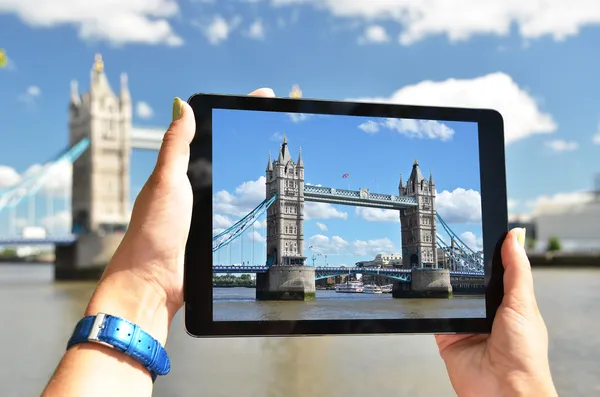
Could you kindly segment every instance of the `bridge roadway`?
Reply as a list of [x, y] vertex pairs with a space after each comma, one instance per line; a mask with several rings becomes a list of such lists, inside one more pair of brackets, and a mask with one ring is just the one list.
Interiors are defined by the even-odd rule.
[[[360, 274], [386, 276], [390, 278], [402, 281], [409, 282], [411, 278], [411, 269], [386, 269], [363, 267], [336, 267], [316, 266], [315, 269], [316, 278], [317, 280], [339, 275], [352, 274]], [[239, 274], [258, 273], [262, 273], [268, 270], [267, 266], [219, 266], [213, 266], [213, 273]], [[483, 272], [472, 272], [450, 271], [450, 276], [454, 278], [470, 278], [477, 279], [485, 277]]]

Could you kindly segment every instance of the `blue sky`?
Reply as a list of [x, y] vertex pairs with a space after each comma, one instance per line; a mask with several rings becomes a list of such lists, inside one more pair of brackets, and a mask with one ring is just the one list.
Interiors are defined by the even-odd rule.
[[[453, 231], [471, 241], [474, 249], [480, 249], [481, 220], [477, 124], [418, 120], [406, 120], [345, 116], [309, 115], [233, 110], [214, 110], [213, 115], [213, 189], [215, 193], [213, 226], [218, 234], [265, 199], [265, 173], [269, 151], [275, 160], [285, 134], [293, 158], [296, 162], [301, 147], [305, 171], [305, 183], [343, 189], [361, 190], [364, 186], [373, 192], [398, 195], [399, 174], [403, 173], [404, 184], [408, 180], [414, 160], [418, 160], [424, 176], [428, 178], [432, 170], [438, 196], [437, 208], [440, 215], [450, 223]], [[400, 253], [400, 229], [398, 211], [316, 203], [307, 203], [305, 207], [305, 255], [327, 254], [329, 264], [353, 264], [357, 261], [371, 259], [378, 253]], [[253, 230], [248, 230], [244, 247], [241, 240], [232, 245], [231, 250], [234, 263], [251, 260], [253, 240], [256, 258], [264, 248], [265, 224], [263, 215]], [[438, 231], [447, 237], [440, 226]]]
[[[70, 79], [79, 80], [82, 91], [87, 90], [94, 53], [102, 53], [108, 77], [116, 89], [120, 72], [128, 73], [133, 100], [139, 105], [134, 120], [136, 126], [165, 128], [169, 123], [173, 96], [187, 97], [195, 91], [242, 94], [264, 85], [273, 88], [278, 95], [286, 96], [293, 84], [299, 84], [307, 98], [381, 100], [413, 104], [490, 107], [500, 110], [506, 121], [508, 186], [511, 213], [539, 213], [546, 206], [584, 200], [583, 192], [591, 188], [593, 175], [600, 170], [596, 159], [600, 148], [600, 81], [597, 77], [600, 61], [596, 51], [600, 36], [600, 10], [587, 1], [575, 0], [568, 3], [569, 13], [565, 12], [563, 0], [508, 2], [470, 0], [464, 3], [464, 12], [448, 11], [449, 4], [442, 0], [426, 2], [358, 2], [327, 0], [235, 0], [225, 1], [195, 0], [157, 0], [153, 2], [124, 2], [116, 9], [111, 1], [97, 0], [92, 11], [77, 0], [56, 0], [50, 10], [42, 0], [15, 1], [0, 0], [0, 47], [5, 49], [10, 59], [9, 67], [0, 70], [0, 165], [0, 183], [5, 186], [19, 174], [59, 152], [67, 143], [67, 111]], [[137, 192], [150, 171], [156, 154], [143, 152], [133, 154], [132, 191]], [[6, 225], [0, 213], [0, 225]]]

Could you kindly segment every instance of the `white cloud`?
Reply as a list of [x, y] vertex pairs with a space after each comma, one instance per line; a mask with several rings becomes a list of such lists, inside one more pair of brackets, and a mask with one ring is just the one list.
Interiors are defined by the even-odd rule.
[[[227, 215], [239, 218], [246, 215], [265, 199], [265, 188], [266, 178], [262, 176], [256, 180], [244, 182], [237, 187], [233, 193], [223, 190], [216, 192], [213, 198], [213, 209], [215, 213]], [[341, 219], [347, 219], [348, 214], [338, 210], [330, 204], [323, 203], [305, 202], [305, 220], [316, 219], [330, 219], [334, 218]]]
[[153, 109], [147, 102], [141, 101], [137, 103], [136, 108], [136, 112], [137, 116], [143, 119], [147, 119], [152, 117], [153, 115]]
[[230, 34], [240, 25], [241, 19], [239, 16], [234, 17], [231, 21], [228, 21], [219, 15], [216, 15], [212, 20], [210, 24], [203, 29], [204, 33], [208, 40], [210, 44], [217, 45], [224, 41], [228, 39]]
[[376, 222], [400, 222], [399, 217], [399, 211], [395, 210], [381, 209], [377, 208], [361, 207], [355, 207], [355, 214], [361, 218], [367, 221]]
[[288, 113], [289, 118], [295, 123], [299, 123], [300, 122], [305, 121], [314, 115], [298, 113]]
[[317, 222], [316, 225], [321, 231], [326, 231], [328, 230], [326, 225], [320, 222]]
[[469, 231], [465, 231], [467, 232], [464, 232], [459, 236], [462, 241], [471, 249], [475, 251], [479, 251], [483, 249], [483, 242], [482, 237], [478, 237], [473, 233]]
[[318, 234], [308, 238], [306, 246], [315, 254], [328, 255], [341, 255], [374, 256], [380, 253], [394, 252], [395, 247], [392, 241], [387, 238], [368, 240], [357, 240], [350, 243], [339, 236], [328, 237], [324, 235]]
[[38, 86], [34, 85], [32, 85], [27, 88], [25, 92], [20, 95], [18, 99], [23, 102], [28, 103], [32, 103], [38, 98], [41, 96], [41, 90]]
[[358, 44], [376, 43], [377, 44], [389, 42], [390, 38], [387, 33], [384, 27], [380, 25], [372, 25], [366, 27], [362, 36], [358, 40]]
[[[388, 21], [397, 23], [402, 29], [398, 41], [404, 45], [410, 45], [431, 36], [444, 35], [452, 42], [465, 41], [477, 35], [509, 36], [512, 24], [517, 26], [518, 33], [525, 39], [534, 39], [550, 35], [556, 42], [578, 34], [583, 27], [600, 24], [600, 8], [594, 0], [574, 0], [567, 2], [560, 0], [497, 1], [493, 0], [463, 0], [458, 4], [444, 0], [414, 1], [380, 0], [371, 2], [327, 0], [271, 0], [276, 5], [309, 4], [321, 9], [327, 9], [333, 16], [352, 19], [359, 18], [369, 23], [376, 21]], [[457, 13], [456, 10], [469, 10]]]
[[462, 188], [457, 188], [451, 192], [445, 191], [438, 193], [436, 200], [436, 208], [439, 215], [448, 223], [474, 223], [481, 222], [482, 216], [481, 201], [481, 197], [479, 192], [472, 190], [466, 190]]
[[454, 134], [454, 130], [450, 128], [446, 125], [438, 121], [434, 120], [396, 119], [388, 119], [383, 123], [386, 127], [410, 138], [427, 139], [439, 139], [443, 141], [450, 140]]
[[270, 140], [275, 141], [282, 141], [285, 135], [279, 132], [276, 132], [271, 135]]
[[[42, 194], [65, 197], [66, 195], [70, 196], [72, 176], [72, 165], [65, 161], [51, 165], [53, 166], [46, 170], [43, 179], [38, 179], [39, 183], [38, 182], [34, 185], [32, 180], [31, 184], [27, 184], [28, 187], [39, 186], [38, 192]], [[40, 173], [45, 166], [38, 164], [33, 164], [23, 174], [19, 175], [13, 168], [6, 166], [0, 166], [0, 188], [4, 188], [13, 186], [28, 178]]]
[[507, 201], [507, 209], [510, 210], [516, 208], [519, 203], [518, 201], [514, 199], [508, 198]]
[[373, 134], [377, 133], [380, 129], [379, 123], [376, 122], [372, 120], [369, 120], [359, 125], [358, 128], [365, 132], [369, 134]]
[[213, 216], [213, 228], [220, 229], [224, 229], [229, 227], [233, 225], [234, 223], [235, 222], [228, 217], [220, 214], [214, 213]]
[[9, 187], [13, 186], [17, 184], [21, 181], [21, 177], [17, 171], [13, 168], [5, 165], [0, 165], [0, 189]]
[[44, 217], [41, 221], [42, 225], [49, 231], [54, 232], [68, 232], [71, 228], [72, 220], [72, 216], [70, 211], [63, 211], [50, 216]]
[[327, 203], [305, 202], [305, 220], [318, 219], [342, 219], [346, 220], [348, 216], [347, 212], [340, 211], [336, 209], [333, 205]]
[[369, 255], [374, 256], [381, 253], [392, 253], [396, 250], [394, 243], [390, 239], [386, 238], [380, 238], [382, 239], [364, 240], [357, 240], [352, 243], [354, 255], [362, 256]]
[[353, 99], [358, 101], [392, 103], [433, 106], [441, 106], [494, 109], [500, 112], [504, 118], [505, 138], [507, 144], [534, 134], [553, 133], [558, 127], [550, 115], [542, 112], [533, 97], [527, 92], [518, 86], [509, 75], [499, 72], [472, 79], [450, 79], [443, 81], [423, 81], [414, 85], [406, 86], [396, 91], [389, 98], [365, 98]]
[[593, 136], [592, 140], [594, 144], [600, 145], [600, 123], [598, 127], [598, 132]]
[[72, 26], [76, 28], [81, 39], [88, 41], [105, 41], [115, 45], [121, 45], [130, 43], [153, 44], [165, 44], [171, 46], [181, 45], [183, 41], [173, 30], [168, 19], [178, 16], [179, 8], [176, 0], [126, 1], [117, 2], [113, 0], [95, 0], [91, 6], [89, 2], [77, 0], [56, 0], [49, 2], [45, 0], [0, 0], [0, 13], [14, 13], [24, 22], [30, 26], [38, 28], [51, 28], [63, 26]]
[[526, 204], [531, 210], [531, 215], [534, 217], [543, 214], [550, 214], [563, 213], [571, 210], [575, 207], [590, 203], [593, 199], [593, 194], [581, 191], [574, 192], [563, 192], [552, 195], [544, 195], [528, 201]]
[[264, 26], [261, 20], [257, 18], [250, 26], [247, 32], [247, 36], [253, 39], [260, 40], [264, 39], [265, 37], [265, 31]]
[[249, 240], [252, 242], [262, 243], [266, 242], [266, 238], [256, 231], [251, 231], [247, 236], [248, 240]]
[[545, 145], [551, 149], [556, 152], [574, 151], [579, 148], [579, 144], [578, 143], [573, 141], [557, 140], [551, 140], [553, 141], [549, 141], [545, 142]]

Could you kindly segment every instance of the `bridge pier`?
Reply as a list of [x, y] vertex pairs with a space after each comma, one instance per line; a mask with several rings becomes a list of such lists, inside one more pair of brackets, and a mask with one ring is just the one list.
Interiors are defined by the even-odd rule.
[[67, 245], [57, 245], [55, 249], [55, 266], [54, 277], [56, 281], [71, 281], [98, 280], [101, 276], [105, 267], [111, 259], [125, 234], [112, 234], [106, 235], [88, 234], [79, 236], [75, 242]]
[[256, 285], [256, 300], [283, 300], [308, 301], [316, 299], [315, 274], [315, 268], [307, 266], [274, 266], [269, 268], [266, 272], [257, 274]]
[[414, 268], [411, 272], [411, 283], [395, 282], [393, 286], [392, 293], [393, 298], [439, 298], [443, 299], [452, 298], [453, 292], [450, 277], [450, 273], [448, 269]]

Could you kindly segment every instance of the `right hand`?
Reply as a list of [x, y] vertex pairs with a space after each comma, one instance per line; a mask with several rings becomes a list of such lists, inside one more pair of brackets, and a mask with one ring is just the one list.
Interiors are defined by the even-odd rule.
[[504, 269], [504, 295], [502, 303], [497, 312], [490, 335], [435, 335], [441, 356], [445, 362], [451, 383], [459, 397], [516, 396], [539, 397], [553, 397], [558, 396], [552, 380], [548, 357], [548, 333], [543, 319], [539, 311], [534, 292], [532, 272], [530, 264], [524, 249], [525, 229], [513, 229], [508, 234], [502, 246], [501, 252]]

